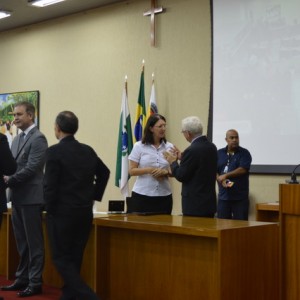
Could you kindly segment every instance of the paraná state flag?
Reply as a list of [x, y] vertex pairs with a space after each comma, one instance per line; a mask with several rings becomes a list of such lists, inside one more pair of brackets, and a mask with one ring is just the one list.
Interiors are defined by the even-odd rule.
[[128, 172], [129, 170], [129, 164], [128, 157], [132, 149], [133, 145], [132, 136], [131, 121], [129, 109], [128, 105], [127, 88], [127, 84], [125, 81], [125, 86], [122, 97], [121, 111], [120, 120], [118, 141], [117, 156], [116, 168], [115, 185], [120, 188], [122, 194], [124, 199], [129, 196], [128, 182], [130, 177]]

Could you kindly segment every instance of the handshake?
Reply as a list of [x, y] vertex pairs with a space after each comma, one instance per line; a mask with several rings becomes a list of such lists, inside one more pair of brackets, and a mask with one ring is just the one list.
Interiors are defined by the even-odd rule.
[[163, 152], [164, 158], [169, 162], [167, 163], [171, 164], [175, 161], [177, 160], [177, 156], [176, 156], [171, 153], [167, 151], [165, 151]]
[[169, 162], [167, 163], [171, 164], [179, 159], [180, 161], [181, 157], [181, 153], [179, 149], [178, 149], [175, 145], [173, 149], [172, 147], [169, 151], [165, 151], [163, 152], [164, 158]]

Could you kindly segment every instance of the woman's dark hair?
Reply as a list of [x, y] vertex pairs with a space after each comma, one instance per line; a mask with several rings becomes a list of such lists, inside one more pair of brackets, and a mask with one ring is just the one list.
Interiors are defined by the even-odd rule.
[[[144, 129], [144, 134], [142, 139], [142, 143], [145, 144], [154, 144], [153, 132], [150, 129], [160, 120], [166, 121], [165, 117], [159, 114], [152, 114], [148, 119], [146, 125]], [[162, 138], [160, 142], [164, 141], [165, 142], [167, 141], [166, 138]]]
[[73, 134], [73, 135], [77, 132], [78, 128], [78, 124], [79, 122], [77, 117], [73, 112], [69, 111], [62, 111], [64, 112], [60, 112], [56, 118], [56, 123], [61, 130], [62, 131], [66, 133]]

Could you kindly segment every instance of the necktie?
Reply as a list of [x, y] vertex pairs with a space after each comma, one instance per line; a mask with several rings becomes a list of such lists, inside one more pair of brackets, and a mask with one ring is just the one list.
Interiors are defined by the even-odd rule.
[[26, 136], [24, 132], [23, 131], [20, 135], [18, 149], [20, 151], [24, 144], [25, 140], [25, 136]]

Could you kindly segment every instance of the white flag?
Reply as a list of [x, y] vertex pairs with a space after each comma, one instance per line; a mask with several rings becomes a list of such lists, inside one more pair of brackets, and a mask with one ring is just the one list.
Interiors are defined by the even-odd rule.
[[148, 119], [150, 115], [157, 113], [158, 113], [158, 110], [156, 102], [155, 87], [154, 82], [154, 78], [152, 81], [152, 85], [150, 97], [150, 100], [148, 108], [147, 115], [146, 119]]

